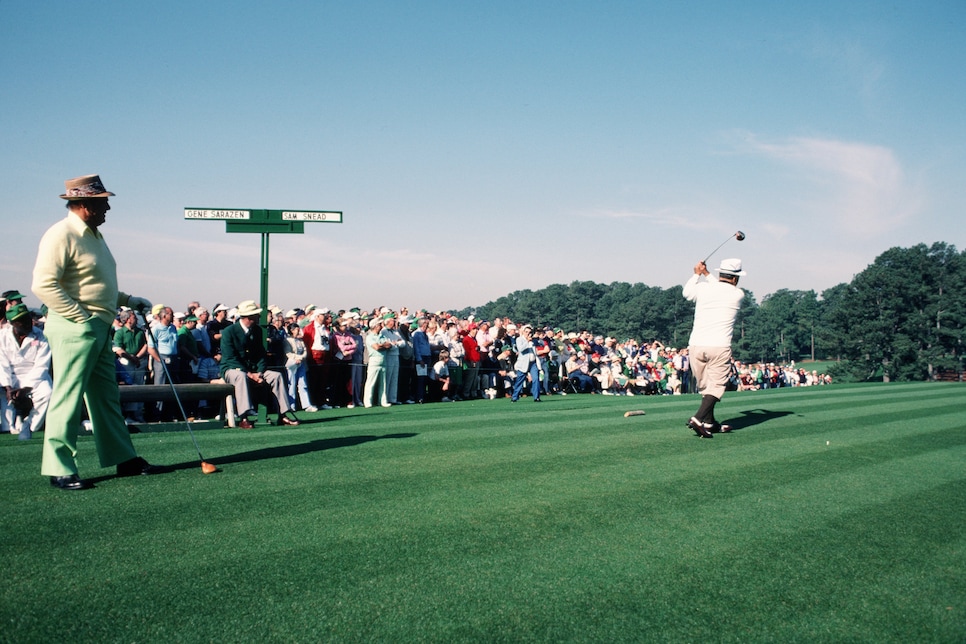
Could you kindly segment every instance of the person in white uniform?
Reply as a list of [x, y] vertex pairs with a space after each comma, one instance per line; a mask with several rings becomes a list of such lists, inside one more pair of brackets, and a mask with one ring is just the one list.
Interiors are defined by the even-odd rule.
[[0, 330], [0, 385], [5, 390], [0, 405], [3, 430], [19, 435], [19, 439], [30, 439], [32, 431], [38, 430], [43, 425], [52, 388], [50, 369], [51, 359], [50, 348], [41, 330], [33, 326], [31, 312], [21, 302], [7, 310], [5, 317], [10, 323]]

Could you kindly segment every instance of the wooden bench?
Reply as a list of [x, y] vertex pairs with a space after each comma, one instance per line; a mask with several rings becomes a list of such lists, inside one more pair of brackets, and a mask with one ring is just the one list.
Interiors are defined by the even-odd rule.
[[966, 380], [966, 373], [959, 373], [955, 371], [939, 370], [934, 374], [934, 378], [936, 381], [947, 382], [961, 382]]
[[180, 401], [220, 400], [219, 416], [227, 421], [228, 427], [235, 427], [234, 387], [219, 379], [208, 383], [185, 383], [173, 385], [174, 391], [171, 384], [157, 385], [119, 385], [120, 403], [145, 402], [175, 402], [175, 390]]

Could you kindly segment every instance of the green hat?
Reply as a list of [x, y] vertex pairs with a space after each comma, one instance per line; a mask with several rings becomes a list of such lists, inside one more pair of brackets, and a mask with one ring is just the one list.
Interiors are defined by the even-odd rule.
[[7, 320], [11, 322], [21, 317], [30, 315], [30, 312], [26, 305], [21, 303], [14, 306], [7, 310], [6, 315]]
[[3, 292], [1, 298], [6, 301], [17, 300], [22, 300], [26, 297], [17, 290], [8, 290]]

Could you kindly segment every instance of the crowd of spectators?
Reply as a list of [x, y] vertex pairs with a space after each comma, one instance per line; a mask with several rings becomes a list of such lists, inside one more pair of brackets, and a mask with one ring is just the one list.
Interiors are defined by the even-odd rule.
[[777, 365], [773, 363], [744, 365], [739, 362], [735, 362], [733, 384], [735, 389], [741, 391], [748, 391], [793, 386], [807, 386], [831, 384], [832, 380], [829, 374], [820, 374], [815, 370], [809, 371], [801, 367], [797, 368], [794, 363], [787, 365]]
[[[546, 394], [671, 395], [694, 392], [687, 348], [668, 347], [656, 339], [642, 342], [599, 335], [585, 329], [575, 331], [531, 325], [501, 317], [486, 321], [446, 313], [382, 308], [337, 310], [310, 305], [286, 311], [271, 305], [266, 312], [267, 367], [284, 375], [291, 408], [311, 412], [321, 409], [382, 406], [510, 397], [516, 377], [517, 339], [524, 326], [530, 327], [538, 368], [530, 372], [540, 379], [539, 391]], [[208, 382], [218, 381], [222, 334], [237, 318], [237, 308], [221, 304], [206, 308], [193, 301], [180, 311], [159, 303], [147, 314], [121, 308], [115, 321], [113, 341], [119, 384]], [[790, 366], [735, 364], [731, 389], [746, 390], [830, 383], [829, 377]], [[176, 411], [160, 404], [127, 403], [124, 412], [130, 422], [173, 419]], [[215, 414], [215, 407], [202, 404], [191, 414]], [[42, 311], [35, 311], [35, 325], [42, 330]]]

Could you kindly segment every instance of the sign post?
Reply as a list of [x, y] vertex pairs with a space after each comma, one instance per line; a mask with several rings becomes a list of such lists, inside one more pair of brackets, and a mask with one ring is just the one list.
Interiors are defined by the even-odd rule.
[[260, 294], [260, 306], [263, 310], [260, 321], [262, 325], [266, 324], [267, 317], [269, 274], [269, 237], [271, 233], [303, 234], [305, 222], [342, 223], [343, 213], [339, 211], [311, 211], [287, 210], [242, 209], [185, 208], [183, 217], [187, 220], [225, 220], [227, 233], [259, 233], [261, 237]]

